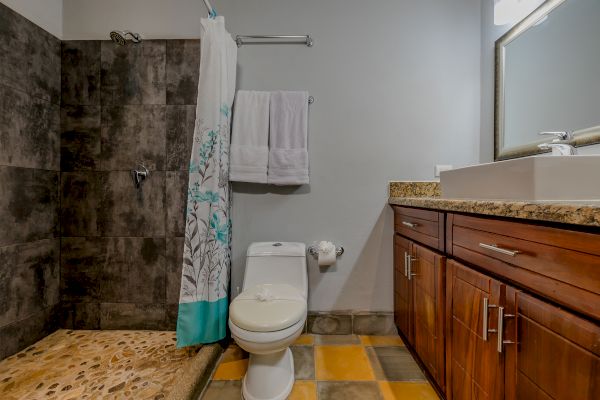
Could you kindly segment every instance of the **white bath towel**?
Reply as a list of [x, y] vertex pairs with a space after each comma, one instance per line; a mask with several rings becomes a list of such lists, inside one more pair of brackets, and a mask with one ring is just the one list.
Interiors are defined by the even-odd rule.
[[258, 91], [238, 91], [235, 99], [230, 152], [230, 180], [242, 182], [267, 183], [268, 148], [269, 132], [269, 115], [270, 93]]
[[278, 185], [300, 185], [309, 183], [309, 176], [308, 153], [307, 149], [308, 141], [308, 93], [303, 91], [279, 91], [271, 93], [270, 120], [270, 142], [268, 176], [268, 183]]

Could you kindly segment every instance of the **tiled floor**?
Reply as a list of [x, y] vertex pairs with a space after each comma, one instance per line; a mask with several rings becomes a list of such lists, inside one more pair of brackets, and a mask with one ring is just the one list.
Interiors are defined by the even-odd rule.
[[[289, 400], [351, 400], [355, 399], [368, 400], [438, 400], [437, 395], [398, 336], [362, 336], [350, 335], [338, 336], [302, 335], [291, 348], [294, 356], [296, 382]], [[241, 380], [245, 373], [248, 361], [248, 354], [232, 343], [225, 352], [204, 395], [201, 400], [236, 400], [241, 398]]]

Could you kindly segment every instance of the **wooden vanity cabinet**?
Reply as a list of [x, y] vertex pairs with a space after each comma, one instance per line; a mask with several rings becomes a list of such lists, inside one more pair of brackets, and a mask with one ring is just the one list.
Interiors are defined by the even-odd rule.
[[449, 400], [599, 400], [600, 393], [600, 233], [518, 221], [417, 209], [394, 207], [395, 223], [394, 246], [395, 319], [399, 331]]
[[555, 306], [509, 286], [507, 288], [505, 322], [503, 333], [503, 349], [505, 356], [505, 385], [506, 399], [511, 400], [529, 399], [582, 400], [600, 400], [600, 326]]
[[447, 335], [447, 398], [457, 400], [485, 399], [492, 400], [504, 399], [504, 371], [502, 354], [497, 351], [498, 307], [504, 303], [506, 287], [500, 282], [450, 259], [447, 266], [447, 308], [448, 312]]
[[448, 399], [457, 400], [493, 399], [522, 400], [585, 400], [600, 399], [600, 327], [595, 324], [459, 263], [449, 259], [447, 269], [448, 301], [449, 319], [447, 331], [447, 363], [448, 379], [446, 395]]
[[[442, 390], [445, 385], [445, 275], [446, 259], [444, 255], [415, 242], [413, 238], [424, 239], [436, 246], [443, 245], [443, 234], [440, 242], [439, 233], [444, 231], [436, 225], [445, 223], [443, 217], [439, 219], [439, 213], [421, 210], [417, 213], [409, 209], [403, 209], [395, 213], [397, 232], [394, 237], [394, 297], [395, 321], [399, 331], [418, 356], [420, 360]], [[427, 228], [422, 227], [427, 223]]]
[[407, 258], [411, 253], [411, 242], [407, 239], [395, 233], [394, 238], [394, 313], [395, 323], [399, 331], [410, 344], [414, 344], [414, 337], [412, 313], [413, 307], [412, 294], [412, 285], [408, 277], [408, 265]]

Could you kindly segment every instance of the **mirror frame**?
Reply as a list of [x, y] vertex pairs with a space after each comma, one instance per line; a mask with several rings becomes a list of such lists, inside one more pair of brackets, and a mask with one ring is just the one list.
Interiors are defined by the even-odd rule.
[[[533, 155], [548, 152], [548, 150], [542, 150], [537, 147], [539, 144], [548, 142], [548, 138], [543, 138], [537, 141], [522, 145], [508, 148], [502, 146], [502, 140], [504, 136], [504, 121], [505, 113], [504, 104], [505, 100], [504, 85], [506, 46], [535, 24], [542, 18], [547, 15], [567, 0], [547, 0], [538, 7], [538, 8], [508, 31], [495, 42], [495, 102], [494, 125], [494, 161], [497, 161]], [[598, 126], [589, 128], [573, 132], [573, 139], [568, 142], [576, 147], [600, 143], [600, 125]]]

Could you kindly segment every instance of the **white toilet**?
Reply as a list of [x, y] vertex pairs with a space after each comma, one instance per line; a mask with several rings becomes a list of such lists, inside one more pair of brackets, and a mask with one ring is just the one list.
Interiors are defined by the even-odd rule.
[[247, 251], [246, 265], [242, 291], [230, 304], [229, 325], [233, 337], [240, 347], [250, 353], [248, 369], [243, 380], [242, 391], [245, 400], [284, 400], [290, 393], [294, 383], [294, 370], [293, 357], [289, 346], [302, 334], [307, 314], [307, 300], [308, 290], [306, 256], [306, 249], [304, 243], [280, 242], [262, 242], [251, 244]]

